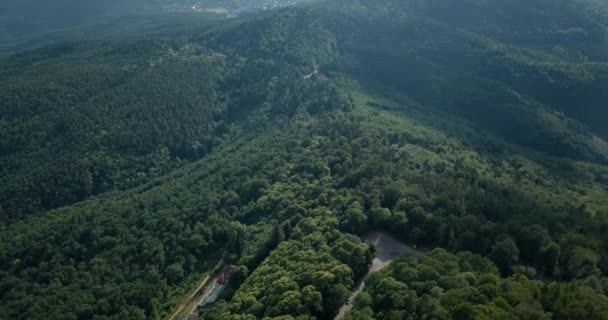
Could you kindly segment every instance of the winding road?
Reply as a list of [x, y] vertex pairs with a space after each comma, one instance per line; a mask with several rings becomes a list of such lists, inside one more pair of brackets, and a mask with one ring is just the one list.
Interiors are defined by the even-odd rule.
[[[370, 232], [361, 239], [366, 243], [375, 246], [376, 250], [376, 256], [373, 260], [367, 275], [380, 271], [390, 265], [393, 261], [402, 256], [421, 257], [425, 253], [415, 248], [407, 245], [387, 234], [382, 232]], [[355, 299], [363, 290], [365, 286], [365, 282], [363, 281], [359, 284], [358, 284], [345, 304], [340, 309], [334, 320], [342, 320], [351, 311]]]

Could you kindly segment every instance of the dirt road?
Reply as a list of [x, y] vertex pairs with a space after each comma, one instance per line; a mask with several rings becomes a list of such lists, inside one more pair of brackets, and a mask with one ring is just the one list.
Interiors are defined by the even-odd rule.
[[[170, 320], [180, 320], [182, 316], [187, 316], [195, 312], [197, 308], [197, 304], [203, 296], [209, 293], [209, 288], [206, 290], [204, 290], [206, 286], [210, 283], [214, 283], [218, 278], [211, 278], [211, 274], [206, 274], [194, 290], [193, 289], [186, 300], [185, 298], [184, 303], [179, 305], [174, 313], [167, 319]], [[224, 253], [221, 259], [216, 265], [211, 272], [213, 272], [220, 269], [224, 263]]]
[[[198, 301], [197, 298], [198, 294], [209, 281], [210, 280], [210, 276], [208, 273], [201, 281], [195, 290], [193, 290], [186, 303], [180, 305], [177, 310], [173, 313], [169, 319], [170, 320], [179, 320], [180, 315], [184, 315], [184, 309], [188, 306], [194, 302]], [[188, 313], [192, 312], [188, 309]]]
[[370, 273], [378, 272], [388, 266], [393, 261], [402, 256], [406, 256], [419, 257], [425, 254], [414, 247], [405, 244], [391, 236], [385, 233], [379, 232], [372, 232], [363, 237], [363, 241], [368, 244], [376, 247], [376, 256], [372, 262], [372, 265], [370, 269]]
[[[398, 258], [402, 256], [408, 256], [419, 257], [425, 254], [421, 251], [416, 249], [401, 242], [388, 234], [381, 232], [371, 232], [362, 238], [363, 241], [370, 245], [374, 245], [376, 249], [376, 257], [373, 259], [372, 264], [367, 275], [377, 272], [385, 268]], [[346, 304], [341, 307], [334, 320], [341, 320], [351, 311], [355, 299], [363, 290], [365, 286], [365, 282], [363, 280], [355, 289], [352, 293]]]

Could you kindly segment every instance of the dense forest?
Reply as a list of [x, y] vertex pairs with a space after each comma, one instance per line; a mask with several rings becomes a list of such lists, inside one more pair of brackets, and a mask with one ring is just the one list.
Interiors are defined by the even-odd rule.
[[498, 268], [490, 261], [479, 256], [468, 253], [451, 254], [441, 249], [437, 249], [418, 261], [404, 260], [394, 263], [387, 271], [373, 275], [368, 279], [366, 291], [356, 300], [356, 310], [349, 315], [349, 319], [516, 319], [606, 319], [608, 315], [608, 297], [589, 287], [589, 282], [579, 281], [566, 284], [533, 280], [527, 271], [522, 269], [509, 278], [501, 278]]
[[[182, 296], [225, 255], [237, 267], [220, 301], [202, 310], [199, 319], [332, 319], [367, 272], [376, 250], [358, 238], [372, 230], [383, 230], [409, 245], [433, 249], [419, 259], [404, 257], [382, 271], [369, 276], [347, 319], [608, 319], [608, 132], [606, 128], [608, 72], [608, 13], [597, 4], [568, 0], [498, 1], [409, 1], [360, 0], [321, 2], [223, 21], [157, 17], [127, 23], [134, 28], [107, 30], [107, 38], [91, 40], [68, 34], [70, 41], [7, 55], [0, 63], [0, 319], [167, 319]], [[102, 29], [103, 23], [69, 32]]]

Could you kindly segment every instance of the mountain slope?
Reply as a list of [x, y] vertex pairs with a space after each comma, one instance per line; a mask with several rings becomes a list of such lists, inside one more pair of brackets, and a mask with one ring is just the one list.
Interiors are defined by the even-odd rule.
[[[359, 73], [363, 79], [373, 79], [393, 87], [403, 95], [425, 105], [433, 105], [469, 119], [485, 129], [491, 130], [511, 140], [552, 154], [605, 162], [608, 148], [602, 137], [607, 136], [601, 120], [606, 118], [605, 96], [602, 88], [606, 86], [606, 56], [602, 49], [587, 53], [578, 52], [582, 58], [571, 60], [536, 47], [532, 48], [525, 43], [512, 43], [512, 36], [490, 30], [513, 30], [512, 26], [504, 19], [493, 18], [496, 12], [509, 12], [507, 16], [519, 22], [517, 12], [494, 2], [478, 7], [476, 13], [492, 22], [493, 26], [466, 25], [461, 21], [479, 21], [468, 17], [460, 10], [450, 9], [447, 1], [428, 2], [420, 8], [407, 4], [390, 4], [373, 10], [363, 7], [360, 12], [346, 18], [344, 31], [358, 30], [345, 36], [344, 49], [352, 58], [344, 68], [350, 72]], [[534, 5], [526, 6], [526, 13], [535, 17], [521, 17], [522, 21], [535, 21], [547, 23], [543, 26], [525, 25], [531, 30], [545, 30], [534, 37], [541, 37], [546, 41], [545, 46], [567, 54], [581, 50], [581, 43], [606, 43], [606, 20], [603, 13], [594, 18], [604, 24], [590, 26], [577, 24], [592, 12], [579, 12], [578, 8], [563, 8], [567, 2], [560, 2], [564, 5], [552, 13], [534, 9]], [[578, 39], [576, 35], [562, 36], [559, 32], [563, 29], [542, 18], [545, 14], [552, 16], [571, 15], [561, 18], [572, 28], [579, 28], [586, 34], [598, 29], [594, 38]], [[379, 12], [377, 18], [364, 19], [368, 12]], [[391, 12], [391, 16], [383, 17], [381, 12]], [[541, 2], [537, 2], [544, 8], [553, 8]]]
[[[27, 214], [75, 202], [105, 191], [130, 187], [166, 173], [183, 159], [196, 158], [208, 151], [213, 143], [210, 133], [215, 127], [214, 115], [221, 111], [216, 80], [222, 70], [223, 58], [198, 52], [196, 48], [180, 48], [171, 43], [148, 41], [126, 46], [104, 46], [97, 44], [65, 44], [13, 57], [5, 65], [0, 96], [3, 117], [0, 127], [3, 133], [0, 145], [2, 156], [2, 219], [17, 219]], [[194, 59], [179, 55], [186, 51], [196, 55]]]
[[[239, 46], [248, 44], [238, 38], [234, 44], [230, 39], [215, 40], [216, 34], [204, 27], [198, 31], [207, 35], [205, 41], [147, 40], [126, 44], [119, 42], [111, 44], [92, 42], [62, 44], [12, 56], [5, 61], [1, 81], [4, 85], [0, 97], [3, 117], [0, 128], [3, 132], [1, 142], [3, 170], [1, 178], [0, 217], [9, 223], [29, 215], [79, 201], [93, 195], [113, 190], [130, 188], [166, 173], [186, 160], [198, 159], [208, 153], [226, 131], [226, 120], [247, 113], [263, 104], [273, 106], [286, 112], [302, 99], [309, 89], [296, 89], [293, 85], [314, 58], [322, 63], [336, 54], [330, 33], [321, 34], [283, 52], [277, 47], [285, 44], [271, 37], [265, 40], [271, 47], [264, 52], [238, 52]], [[323, 31], [319, 25], [297, 30], [307, 37]], [[228, 23], [228, 30], [246, 30], [236, 22]], [[262, 35], [263, 28], [278, 30], [282, 27], [270, 25], [255, 29]], [[222, 36], [230, 37], [233, 31], [226, 31], [221, 27]], [[327, 41], [326, 48], [314, 47], [321, 41]], [[277, 58], [273, 60], [263, 58], [269, 53]], [[272, 88], [264, 84], [273, 78]], [[60, 151], [64, 154], [59, 159], [55, 155]], [[211, 43], [220, 40], [221, 46]], [[309, 14], [301, 21], [308, 21]]]
[[[553, 312], [567, 318], [606, 319], [601, 312], [585, 313], [586, 308], [559, 308], [553, 297], [565, 306], [584, 306], [587, 299], [605, 310], [608, 268], [608, 178], [606, 133], [599, 120], [604, 119], [606, 54], [588, 43], [606, 44], [604, 13], [564, 1], [533, 0], [523, 17], [519, 7], [496, 1], [466, 1], [467, 5], [489, 19], [481, 25], [446, 1], [341, 1], [281, 10], [267, 15], [205, 27], [175, 40], [153, 39], [137, 42], [76, 42], [14, 55], [4, 61], [0, 81], [1, 182], [2, 233], [0, 237], [0, 314], [11, 319], [159, 319], [167, 316], [181, 295], [226, 252], [229, 261], [240, 266], [220, 302], [201, 313], [202, 319], [331, 319], [364, 272], [374, 252], [355, 236], [370, 230], [384, 230], [411, 244], [472, 252], [453, 256], [438, 249], [419, 265], [432, 264], [419, 273], [416, 262], [401, 263], [375, 278], [366, 300], [357, 302], [353, 319], [404, 317], [415, 307], [422, 317], [436, 313], [440, 319], [469, 318], [484, 310], [520, 318]], [[510, 17], [540, 34], [515, 33], [504, 17]], [[395, 290], [408, 300], [386, 298], [385, 289]], [[581, 32], [563, 35], [559, 30], [572, 26], [589, 37], [579, 38]], [[496, 292], [485, 284], [518, 289]], [[437, 255], [447, 262], [445, 267], [432, 261]], [[442, 267], [451, 278], [435, 277]], [[532, 295], [531, 305], [520, 304], [526, 295]], [[530, 40], [538, 37], [547, 40], [541, 45]], [[488, 268], [475, 269], [475, 262]]]
[[[183, 277], [205, 268], [203, 264], [221, 248], [244, 253], [239, 264], [249, 266], [253, 278], [266, 269], [255, 269], [267, 247], [263, 239], [236, 236], [252, 230], [271, 230], [273, 225], [282, 224], [291, 242], [305, 241], [298, 234], [297, 228], [309, 228], [303, 234], [315, 234], [315, 219], [331, 219], [322, 223], [321, 235], [327, 227], [352, 232], [373, 228], [385, 228], [398, 232], [414, 243], [438, 243], [460, 250], [472, 250], [483, 253], [494, 244], [494, 238], [507, 234], [522, 242], [521, 224], [542, 226], [551, 241], [562, 244], [564, 278], [569, 275], [567, 251], [582, 244], [606, 260], [605, 234], [601, 232], [606, 224], [605, 183], [608, 173], [605, 168], [572, 163], [569, 176], [554, 176], [551, 168], [530, 160], [513, 150], [500, 155], [472, 149], [467, 142], [446, 135], [393, 112], [382, 111], [357, 103], [353, 112], [332, 111], [312, 117], [302, 114], [282, 125], [272, 123], [285, 122], [280, 118], [271, 121], [260, 119], [243, 128], [259, 127], [261, 134], [255, 130], [202, 160], [150, 185], [129, 192], [106, 196], [55, 212], [44, 218], [35, 217], [14, 225], [3, 233], [1, 261], [4, 274], [2, 304], [9, 315], [51, 319], [98, 314], [124, 319], [130, 313], [154, 316], [168, 311], [165, 304], [174, 297]], [[324, 299], [338, 299], [324, 310], [330, 314], [345, 298], [342, 293], [323, 292]], [[56, 306], [51, 313], [39, 308], [60, 297], [65, 302]], [[575, 235], [586, 242], [568, 242]], [[342, 283], [347, 289], [352, 283], [352, 278]], [[597, 175], [581, 180], [590, 171]], [[271, 314], [294, 314], [288, 310]], [[358, 212], [346, 209], [354, 206], [360, 208]], [[357, 262], [347, 264], [354, 271]], [[303, 282], [299, 288], [315, 284]], [[573, 228], [568, 235], [562, 228]], [[472, 235], [480, 238], [464, 240]]]
[[[223, 130], [222, 121], [256, 105], [268, 94], [276, 94], [281, 109], [290, 110], [300, 100], [287, 85], [272, 93], [259, 78], [269, 79], [279, 74], [283, 82], [292, 83], [291, 78], [314, 71], [334, 72], [383, 89], [392, 98], [431, 110], [440, 110], [469, 120], [480, 129], [489, 131], [511, 142], [556, 156], [601, 163], [608, 162], [608, 146], [604, 124], [607, 114], [605, 91], [608, 68], [605, 52], [591, 48], [584, 50], [586, 43], [606, 44], [606, 16], [576, 4], [549, 5], [540, 0], [524, 15], [513, 7], [500, 3], [470, 2], [470, 8], [494, 22], [492, 26], [467, 23], [467, 15], [451, 8], [447, 2], [386, 4], [361, 1], [354, 4], [336, 3], [280, 12], [270, 17], [243, 22], [232, 21], [220, 26], [201, 26], [188, 40], [146, 40], [126, 45], [97, 43], [65, 44], [13, 56], [4, 63], [0, 96], [2, 103], [2, 194], [0, 206], [4, 220], [18, 219], [26, 215], [69, 204], [106, 191], [131, 187], [168, 172], [184, 159], [196, 159], [207, 153], [216, 140], [214, 130]], [[508, 31], [504, 11], [523, 21], [536, 21], [528, 28], [539, 30], [539, 34], [516, 37]], [[563, 33], [564, 28], [581, 29], [587, 38]], [[530, 40], [540, 37], [545, 40], [542, 46], [530, 47]], [[65, 150], [64, 161], [53, 157], [59, 149]], [[544, 15], [561, 17], [558, 25]]]

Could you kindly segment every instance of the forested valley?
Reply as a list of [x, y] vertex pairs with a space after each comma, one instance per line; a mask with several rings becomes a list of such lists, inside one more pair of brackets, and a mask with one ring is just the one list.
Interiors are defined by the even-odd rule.
[[[366, 285], [346, 319], [468, 320], [472, 319], [608, 320], [608, 95], [608, 12], [596, 1], [542, 0], [522, 1], [374, 0], [317, 2], [234, 19], [154, 18], [121, 32], [120, 19], [108, 24], [90, 25], [69, 32], [106, 32], [104, 39], [67, 35], [68, 41], [0, 57], [0, 319], [168, 319], [181, 300], [222, 257], [237, 267], [218, 301], [200, 310], [198, 319], [333, 319], [362, 279]], [[376, 250], [359, 237], [379, 229], [412, 246], [429, 249], [423, 257], [402, 257], [380, 272], [366, 276]]]

